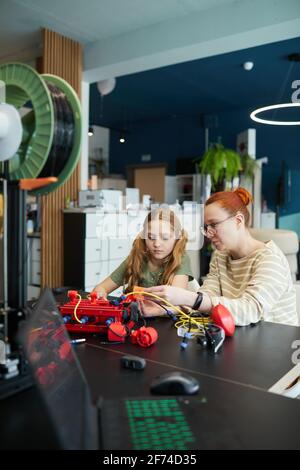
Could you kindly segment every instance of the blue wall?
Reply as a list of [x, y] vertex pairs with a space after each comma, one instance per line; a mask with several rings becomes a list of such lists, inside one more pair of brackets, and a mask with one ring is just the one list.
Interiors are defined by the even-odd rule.
[[[223, 145], [236, 149], [236, 137], [238, 133], [248, 128], [256, 128], [257, 132], [257, 158], [266, 156], [270, 159], [268, 165], [264, 165], [263, 174], [263, 195], [267, 202], [270, 209], [275, 210], [278, 187], [277, 186], [281, 171], [281, 164], [283, 160], [291, 171], [291, 188], [287, 191], [286, 202], [280, 213], [284, 215], [300, 212], [300, 150], [299, 139], [300, 135], [299, 126], [274, 126], [259, 124], [255, 125], [249, 117], [250, 109], [243, 109], [234, 111], [219, 113], [207, 121], [211, 127], [209, 131], [209, 142], [216, 142], [220, 137]], [[203, 120], [199, 117], [191, 118], [175, 117], [168, 120], [154, 121], [132, 124], [126, 135], [126, 144], [119, 144], [119, 133], [111, 131], [110, 146], [110, 172], [126, 174], [126, 165], [141, 163], [141, 154], [151, 154], [151, 163], [168, 162], [168, 174], [175, 174], [175, 168], [176, 158], [200, 157], [204, 150], [204, 135]]]
[[144, 154], [151, 154], [151, 163], [158, 163], [167, 162], [168, 166], [168, 174], [175, 174], [176, 162], [176, 158], [193, 157], [198, 158], [204, 152], [204, 131], [200, 118], [191, 118], [185, 119], [175, 117], [171, 119], [144, 122], [131, 125], [126, 135], [126, 144], [120, 144], [119, 140], [120, 132], [111, 131], [110, 136], [110, 171], [113, 173], [122, 173], [126, 174], [126, 165], [142, 163], [141, 156]]

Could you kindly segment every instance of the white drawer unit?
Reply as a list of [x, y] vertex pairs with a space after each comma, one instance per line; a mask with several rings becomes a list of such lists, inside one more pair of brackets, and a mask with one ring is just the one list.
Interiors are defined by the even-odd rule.
[[64, 214], [64, 285], [80, 289], [85, 289], [89, 291], [97, 284], [106, 278], [129, 254], [132, 246], [132, 238], [128, 237], [128, 218], [127, 213], [98, 213], [74, 212], [66, 211]]
[[85, 261], [86, 263], [99, 261], [104, 260], [108, 260], [109, 256], [108, 247], [108, 243], [109, 243], [108, 239], [88, 238], [85, 242]]
[[[127, 225], [128, 221], [127, 219], [127, 215], [123, 213], [112, 213], [108, 214], [100, 212], [94, 215], [96, 222], [96, 237], [101, 239], [106, 238], [126, 238], [128, 233]], [[93, 229], [94, 230], [95, 221], [87, 224], [87, 233], [90, 237]]]
[[111, 260], [109, 262], [109, 274], [111, 274], [114, 270], [118, 268], [120, 264], [124, 261], [124, 258], [119, 259]]
[[32, 284], [36, 286], [40, 286], [41, 284], [41, 265], [39, 261], [32, 261], [31, 266], [31, 277], [30, 284]]
[[127, 223], [128, 229], [128, 235], [132, 242], [141, 231], [142, 231], [144, 222], [148, 212], [146, 211], [141, 211], [136, 214], [133, 212], [129, 212], [128, 215], [128, 219]]
[[33, 298], [32, 291], [37, 292], [37, 288], [39, 288], [41, 284], [41, 238], [34, 236], [36, 237], [31, 236], [27, 238], [27, 248], [28, 252], [27, 256], [28, 264], [28, 277], [27, 281], [28, 291], [28, 299]]
[[27, 290], [27, 299], [28, 301], [35, 300], [39, 298], [41, 289], [40, 288], [39, 286], [28, 285]]
[[37, 261], [40, 262], [41, 260], [41, 239], [39, 238], [32, 238], [31, 241], [31, 258], [33, 261]]
[[86, 216], [85, 219], [85, 228], [86, 226], [85, 238], [98, 238], [97, 233], [97, 229], [98, 219], [97, 215], [93, 213], [94, 214], [83, 214]]
[[[142, 229], [148, 211], [112, 213], [65, 211], [64, 216], [64, 286], [90, 291], [116, 269], [127, 257], [131, 250], [134, 239]], [[198, 252], [202, 239], [196, 236], [194, 232], [199, 236], [200, 230], [198, 230], [199, 220], [194, 218], [192, 213], [184, 217], [187, 230], [192, 236], [186, 248]]]
[[118, 259], [122, 259], [124, 260], [129, 254], [131, 250], [132, 245], [132, 241], [127, 239], [110, 239], [109, 242], [109, 259], [112, 260]]
[[100, 262], [86, 263], [85, 266], [85, 277], [84, 288], [88, 287], [93, 286], [93, 287], [107, 277], [109, 273], [109, 270], [108, 261], [98, 261]]

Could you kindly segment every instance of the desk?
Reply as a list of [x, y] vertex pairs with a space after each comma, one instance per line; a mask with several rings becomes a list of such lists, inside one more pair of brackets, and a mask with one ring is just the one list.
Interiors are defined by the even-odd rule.
[[[81, 354], [82, 349], [78, 349], [88, 382], [91, 386], [92, 392], [99, 395], [101, 391], [98, 386], [99, 378], [95, 372], [100, 366], [94, 362], [95, 350], [103, 351], [104, 361], [110, 363], [118, 362], [121, 355], [128, 354], [138, 355], [146, 359], [148, 364], [159, 365], [167, 367], [169, 371], [173, 368], [185, 370], [201, 379], [201, 376], [213, 377], [225, 381], [252, 386], [258, 389], [267, 390], [292, 368], [291, 356], [294, 351], [291, 346], [294, 340], [300, 339], [300, 328], [267, 322], [263, 322], [252, 327], [237, 327], [234, 337], [226, 339], [220, 351], [216, 354], [204, 349], [193, 340], [190, 341], [187, 349], [183, 351], [180, 348], [180, 341], [172, 322], [165, 318], [159, 318], [148, 321], [148, 326], [152, 325], [159, 331], [159, 341], [153, 346], [145, 349], [129, 343], [117, 345], [101, 345], [98, 339], [92, 337], [88, 338], [84, 353]], [[116, 366], [111, 364], [110, 371]]]
[[[210, 409], [215, 418], [221, 420], [216, 414], [216, 404], [221, 400], [225, 400], [228, 404], [232, 418], [231, 422], [224, 420], [224, 428], [218, 427], [216, 433], [216, 447], [223, 447], [217, 438], [229, 432], [230, 426], [238, 423], [238, 429], [242, 428], [241, 442], [247, 442], [248, 446], [254, 448], [261, 442], [268, 448], [272, 448], [276, 445], [283, 448], [300, 448], [300, 436], [298, 441], [298, 425], [300, 417], [299, 401], [273, 395], [267, 396], [261, 391], [266, 390], [293, 366], [291, 362], [291, 345], [294, 340], [300, 338], [300, 328], [267, 323], [262, 323], [254, 327], [237, 328], [235, 336], [226, 340], [223, 347], [217, 355], [212, 354], [192, 341], [186, 351], [181, 351], [179, 345], [180, 341], [170, 320], [163, 318], [147, 321], [158, 329], [159, 341], [150, 348], [144, 349], [129, 343], [117, 345], [101, 345], [99, 339], [90, 337], [86, 344], [76, 346], [77, 353], [84, 370], [94, 401], [101, 395], [106, 399], [138, 396], [143, 397], [149, 396], [149, 385], [155, 376], [178, 367], [199, 378], [202, 389], [213, 405]], [[35, 388], [0, 402], [0, 445], [1, 449], [26, 448], [56, 448], [56, 443], [51, 427], [47, 421], [44, 407]], [[133, 371], [120, 368], [120, 356], [130, 353], [144, 357], [148, 361], [145, 371]], [[275, 417], [274, 427], [268, 420]], [[258, 422], [258, 417], [261, 422], [261, 428]]]

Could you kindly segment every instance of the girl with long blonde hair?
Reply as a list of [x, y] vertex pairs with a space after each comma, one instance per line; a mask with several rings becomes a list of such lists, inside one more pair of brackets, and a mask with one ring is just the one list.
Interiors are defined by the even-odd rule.
[[111, 292], [120, 286], [126, 286], [126, 292], [133, 291], [134, 286], [149, 287], [157, 285], [170, 285], [180, 287], [186, 289], [188, 285], [188, 281], [193, 279], [190, 265], [190, 261], [185, 251], [187, 240], [187, 236], [174, 212], [167, 208], [159, 208], [149, 213], [144, 222], [143, 228], [140, 234], [136, 237], [129, 255], [113, 273], [94, 288], [99, 297], [105, 297]]

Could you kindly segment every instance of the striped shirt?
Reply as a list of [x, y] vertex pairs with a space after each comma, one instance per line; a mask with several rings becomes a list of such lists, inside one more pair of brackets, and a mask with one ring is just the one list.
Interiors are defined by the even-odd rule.
[[234, 318], [236, 325], [243, 326], [263, 320], [279, 323], [294, 325], [299, 325], [296, 309], [296, 294], [292, 279], [288, 262], [285, 256], [276, 244], [272, 241], [267, 241], [265, 246], [254, 251], [249, 255], [239, 259], [232, 259], [228, 252], [216, 250], [213, 254], [208, 275], [201, 287], [201, 291], [207, 293], [210, 297], [213, 305], [222, 304], [230, 311]]

